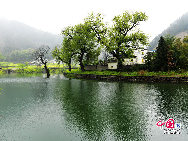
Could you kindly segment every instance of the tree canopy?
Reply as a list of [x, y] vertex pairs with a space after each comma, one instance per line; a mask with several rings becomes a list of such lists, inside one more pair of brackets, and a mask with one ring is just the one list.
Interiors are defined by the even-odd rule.
[[115, 16], [113, 20], [113, 25], [107, 29], [107, 25], [103, 22], [103, 18], [100, 13], [96, 14], [96, 15], [92, 13], [84, 19], [84, 22], [73, 26], [66, 27], [62, 32], [64, 39], [61, 47], [57, 47], [53, 52], [53, 56], [58, 60], [63, 62], [69, 65], [69, 71], [71, 66], [71, 60], [74, 59], [74, 61], [79, 63], [82, 71], [86, 70], [84, 65], [97, 64], [99, 54], [102, 47], [104, 47], [106, 51], [118, 59], [118, 70], [122, 69], [122, 63], [125, 58], [129, 58], [133, 56], [133, 49], [138, 49], [136, 48], [142, 47], [148, 44], [148, 39], [146, 35], [138, 29], [139, 24], [143, 21], [147, 20], [147, 16], [142, 12], [137, 12], [131, 13], [127, 11], [121, 15]]
[[100, 48], [99, 43], [104, 37], [103, 38], [103, 33], [105, 33], [104, 25], [102, 21], [102, 17], [101, 14], [94, 15], [93, 13], [86, 18], [85, 18], [84, 22], [71, 27], [66, 27], [62, 32], [64, 39], [62, 43], [62, 45], [59, 49], [57, 48], [54, 50], [53, 55], [56, 59], [61, 61], [69, 65], [69, 71], [70, 69], [71, 59], [74, 59], [77, 63], [78, 61], [82, 71], [86, 70], [85, 69], [84, 67], [86, 63], [87, 65], [91, 64], [95, 64], [97, 62], [99, 54], [100, 54]]
[[108, 36], [106, 40], [104, 41], [106, 48], [107, 51], [115, 57], [117, 58], [118, 62], [118, 69], [121, 69], [122, 67], [122, 62], [123, 62], [125, 58], [129, 58], [133, 56], [133, 49], [137, 49], [138, 47], [147, 45], [148, 43], [148, 37], [142, 32], [138, 29], [140, 22], [145, 21], [146, 21], [148, 17], [143, 12], [139, 12], [131, 13], [126, 11], [122, 14], [114, 17], [113, 21], [113, 25], [108, 30]]
[[145, 58], [147, 58], [146, 63], [147, 69], [151, 71], [167, 71], [185, 69], [185, 71], [188, 67], [188, 41], [187, 43], [188, 36], [184, 37], [183, 41], [179, 38], [175, 38], [174, 36], [166, 35], [168, 36], [160, 37], [160, 38], [156, 52], [151, 56], [149, 55]]

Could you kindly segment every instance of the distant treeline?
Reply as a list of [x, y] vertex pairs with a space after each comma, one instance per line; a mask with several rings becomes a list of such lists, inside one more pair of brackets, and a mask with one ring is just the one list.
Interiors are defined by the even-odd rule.
[[[1, 53], [0, 54], [0, 62], [7, 62], [22, 63], [29, 62], [34, 60], [34, 58], [33, 53], [37, 50], [35, 49], [27, 49], [23, 50], [14, 50], [9, 53], [10, 54], [4, 55]], [[52, 59], [52, 55], [49, 53], [47, 56], [48, 59]]]

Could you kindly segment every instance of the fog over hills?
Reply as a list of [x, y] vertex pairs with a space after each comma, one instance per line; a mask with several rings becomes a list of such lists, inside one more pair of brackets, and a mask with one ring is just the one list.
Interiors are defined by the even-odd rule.
[[168, 34], [175, 36], [179, 38], [183, 38], [183, 37], [188, 35], [188, 13], [185, 13], [185, 14], [174, 22], [165, 30], [160, 34], [153, 39], [150, 44], [152, 46], [148, 48], [150, 49], [148, 50], [155, 50], [156, 46], [157, 48], [158, 42], [161, 36], [164, 36]]
[[22, 23], [15, 21], [11, 21], [4, 19], [0, 19], [0, 52], [5, 56], [9, 54], [13, 51], [16, 50], [20, 50], [33, 49], [37, 48], [42, 45], [47, 45], [51, 47], [52, 48], [56, 46], [57, 44], [61, 44], [62, 40], [62, 37], [58, 35], [56, 35], [46, 32], [44, 32], [34, 28]]

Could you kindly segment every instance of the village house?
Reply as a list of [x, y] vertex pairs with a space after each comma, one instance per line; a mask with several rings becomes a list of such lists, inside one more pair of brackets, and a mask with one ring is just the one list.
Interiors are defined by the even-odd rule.
[[[139, 49], [135, 49], [134, 52], [134, 57], [132, 58], [128, 58], [124, 59], [123, 65], [125, 66], [128, 65], [143, 64], [145, 64], [145, 60], [144, 57], [147, 53], [149, 51], [145, 48], [141, 48]], [[108, 69], [114, 70], [117, 69], [117, 63], [118, 65], [117, 60], [116, 58], [111, 58], [109, 62], [108, 63]]]

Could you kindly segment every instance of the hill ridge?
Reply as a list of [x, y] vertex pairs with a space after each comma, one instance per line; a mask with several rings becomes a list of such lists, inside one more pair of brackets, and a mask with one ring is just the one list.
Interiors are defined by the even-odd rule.
[[150, 43], [150, 45], [149, 50], [153, 50], [157, 47], [158, 41], [162, 35], [163, 36], [164, 36], [168, 34], [179, 37], [183, 38], [183, 34], [188, 35], [188, 12], [186, 13], [176, 20], [171, 24], [170, 25], [170, 26], [161, 33], [154, 38]]

